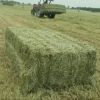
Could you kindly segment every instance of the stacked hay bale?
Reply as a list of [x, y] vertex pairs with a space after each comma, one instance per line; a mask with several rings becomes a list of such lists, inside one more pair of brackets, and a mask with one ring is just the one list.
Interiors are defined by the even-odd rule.
[[41, 9], [41, 12], [48, 13], [49, 12], [53, 13], [51, 12], [58, 14], [67, 12], [66, 11], [66, 7], [63, 5], [56, 4], [52, 4], [48, 5], [48, 4], [44, 6], [45, 7]]
[[6, 32], [6, 51], [8, 55], [11, 60], [13, 67], [18, 76], [21, 81], [21, 90], [25, 93], [29, 92], [38, 88], [46, 87], [47, 88], [59, 88], [66, 87], [79, 84], [84, 84], [89, 83], [91, 78], [95, 71], [96, 61], [96, 53], [94, 48], [85, 43], [79, 41], [68, 36], [62, 34], [58, 32], [56, 32], [49, 30], [50, 31], [44, 30], [37, 30], [21, 28], [17, 28], [11, 27], [13, 28], [8, 28]]

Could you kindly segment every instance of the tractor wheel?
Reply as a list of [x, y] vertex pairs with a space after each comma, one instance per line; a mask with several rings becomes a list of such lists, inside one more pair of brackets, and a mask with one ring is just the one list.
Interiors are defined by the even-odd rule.
[[48, 16], [47, 14], [48, 18], [52, 19], [55, 18], [55, 14], [48, 14]]
[[33, 15], [33, 10], [31, 10], [31, 14]]
[[40, 18], [44, 17], [44, 14], [39, 11], [36, 13], [36, 16]]
[[37, 13], [35, 11], [34, 16], [37, 16]]
[[31, 11], [31, 14], [34, 15], [35, 15], [35, 13], [32, 9]]

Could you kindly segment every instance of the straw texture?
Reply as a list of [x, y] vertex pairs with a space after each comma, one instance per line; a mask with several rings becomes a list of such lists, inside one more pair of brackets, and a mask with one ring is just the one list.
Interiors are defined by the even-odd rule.
[[81, 42], [73, 38], [55, 31], [49, 30], [50, 31], [44, 30], [38, 30], [30, 29], [20, 28], [10, 27], [12, 28], [8, 28], [6, 32], [6, 50], [8, 55], [12, 62], [14, 69], [17, 69], [18, 74], [20, 79], [21, 79], [21, 84], [20, 86], [22, 91], [24, 92], [28, 92], [36, 89], [36, 88], [40, 88], [44, 87], [49, 88], [59, 88], [66, 87], [79, 84], [85, 84], [90, 83], [92, 75], [94, 74], [96, 65], [96, 53], [95, 49], [87, 44], [88, 43]]

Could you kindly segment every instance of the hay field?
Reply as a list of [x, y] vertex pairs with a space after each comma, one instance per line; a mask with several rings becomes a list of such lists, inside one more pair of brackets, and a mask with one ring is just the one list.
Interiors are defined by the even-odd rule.
[[[99, 100], [100, 98], [100, 13], [94, 13], [83, 11], [77, 11], [67, 10], [67, 13], [62, 15], [56, 16], [56, 18], [51, 20], [47, 18], [41, 19], [39, 19], [30, 15], [30, 11], [31, 7], [27, 6], [23, 7], [17, 6], [12, 7], [6, 6], [0, 6], [0, 100], [44, 100]], [[94, 82], [94, 83], [94, 87], [87, 86], [83, 87], [81, 86], [73, 87], [67, 90], [58, 92], [50, 90], [46, 91], [47, 90], [39, 90], [35, 93], [33, 94], [32, 92], [31, 94], [26, 96], [22, 96], [19, 91], [18, 83], [19, 83], [17, 79], [14, 74], [14, 73], [11, 72], [10, 66], [11, 66], [10, 62], [5, 53], [5, 29], [9, 26], [26, 27], [36, 29], [42, 29], [47, 28], [56, 30], [60, 32], [62, 32], [62, 34], [67, 34], [80, 40], [86, 41], [87, 42], [95, 47], [97, 51], [97, 65], [96, 72], [94, 76], [96, 78], [96, 82]], [[97, 82], [97, 85], [95, 85], [96, 84]]]

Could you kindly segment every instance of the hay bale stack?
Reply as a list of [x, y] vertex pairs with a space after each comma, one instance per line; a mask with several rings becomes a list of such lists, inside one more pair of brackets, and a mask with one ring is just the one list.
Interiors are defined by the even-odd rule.
[[[38, 87], [38, 88], [45, 87], [51, 88], [58, 87], [67, 87], [73, 85], [89, 83], [91, 78], [95, 71], [96, 61], [96, 52], [94, 48], [85, 43], [79, 41], [68, 36], [61, 34], [61, 33], [49, 30], [50, 31], [44, 30], [37, 30], [21, 28], [16, 28], [12, 27], [14, 28], [8, 28], [6, 32], [6, 47], [7, 53], [10, 59], [12, 59], [14, 69], [17, 69], [17, 71], [21, 80], [21, 88], [24, 92], [28, 92]], [[14, 63], [13, 61], [14, 59]]]
[[45, 5], [41, 10], [41, 12], [48, 13], [48, 12], [52, 12], [58, 14], [62, 13], [66, 13], [66, 7], [64, 5], [54, 4], [47, 5], [49, 4]]

